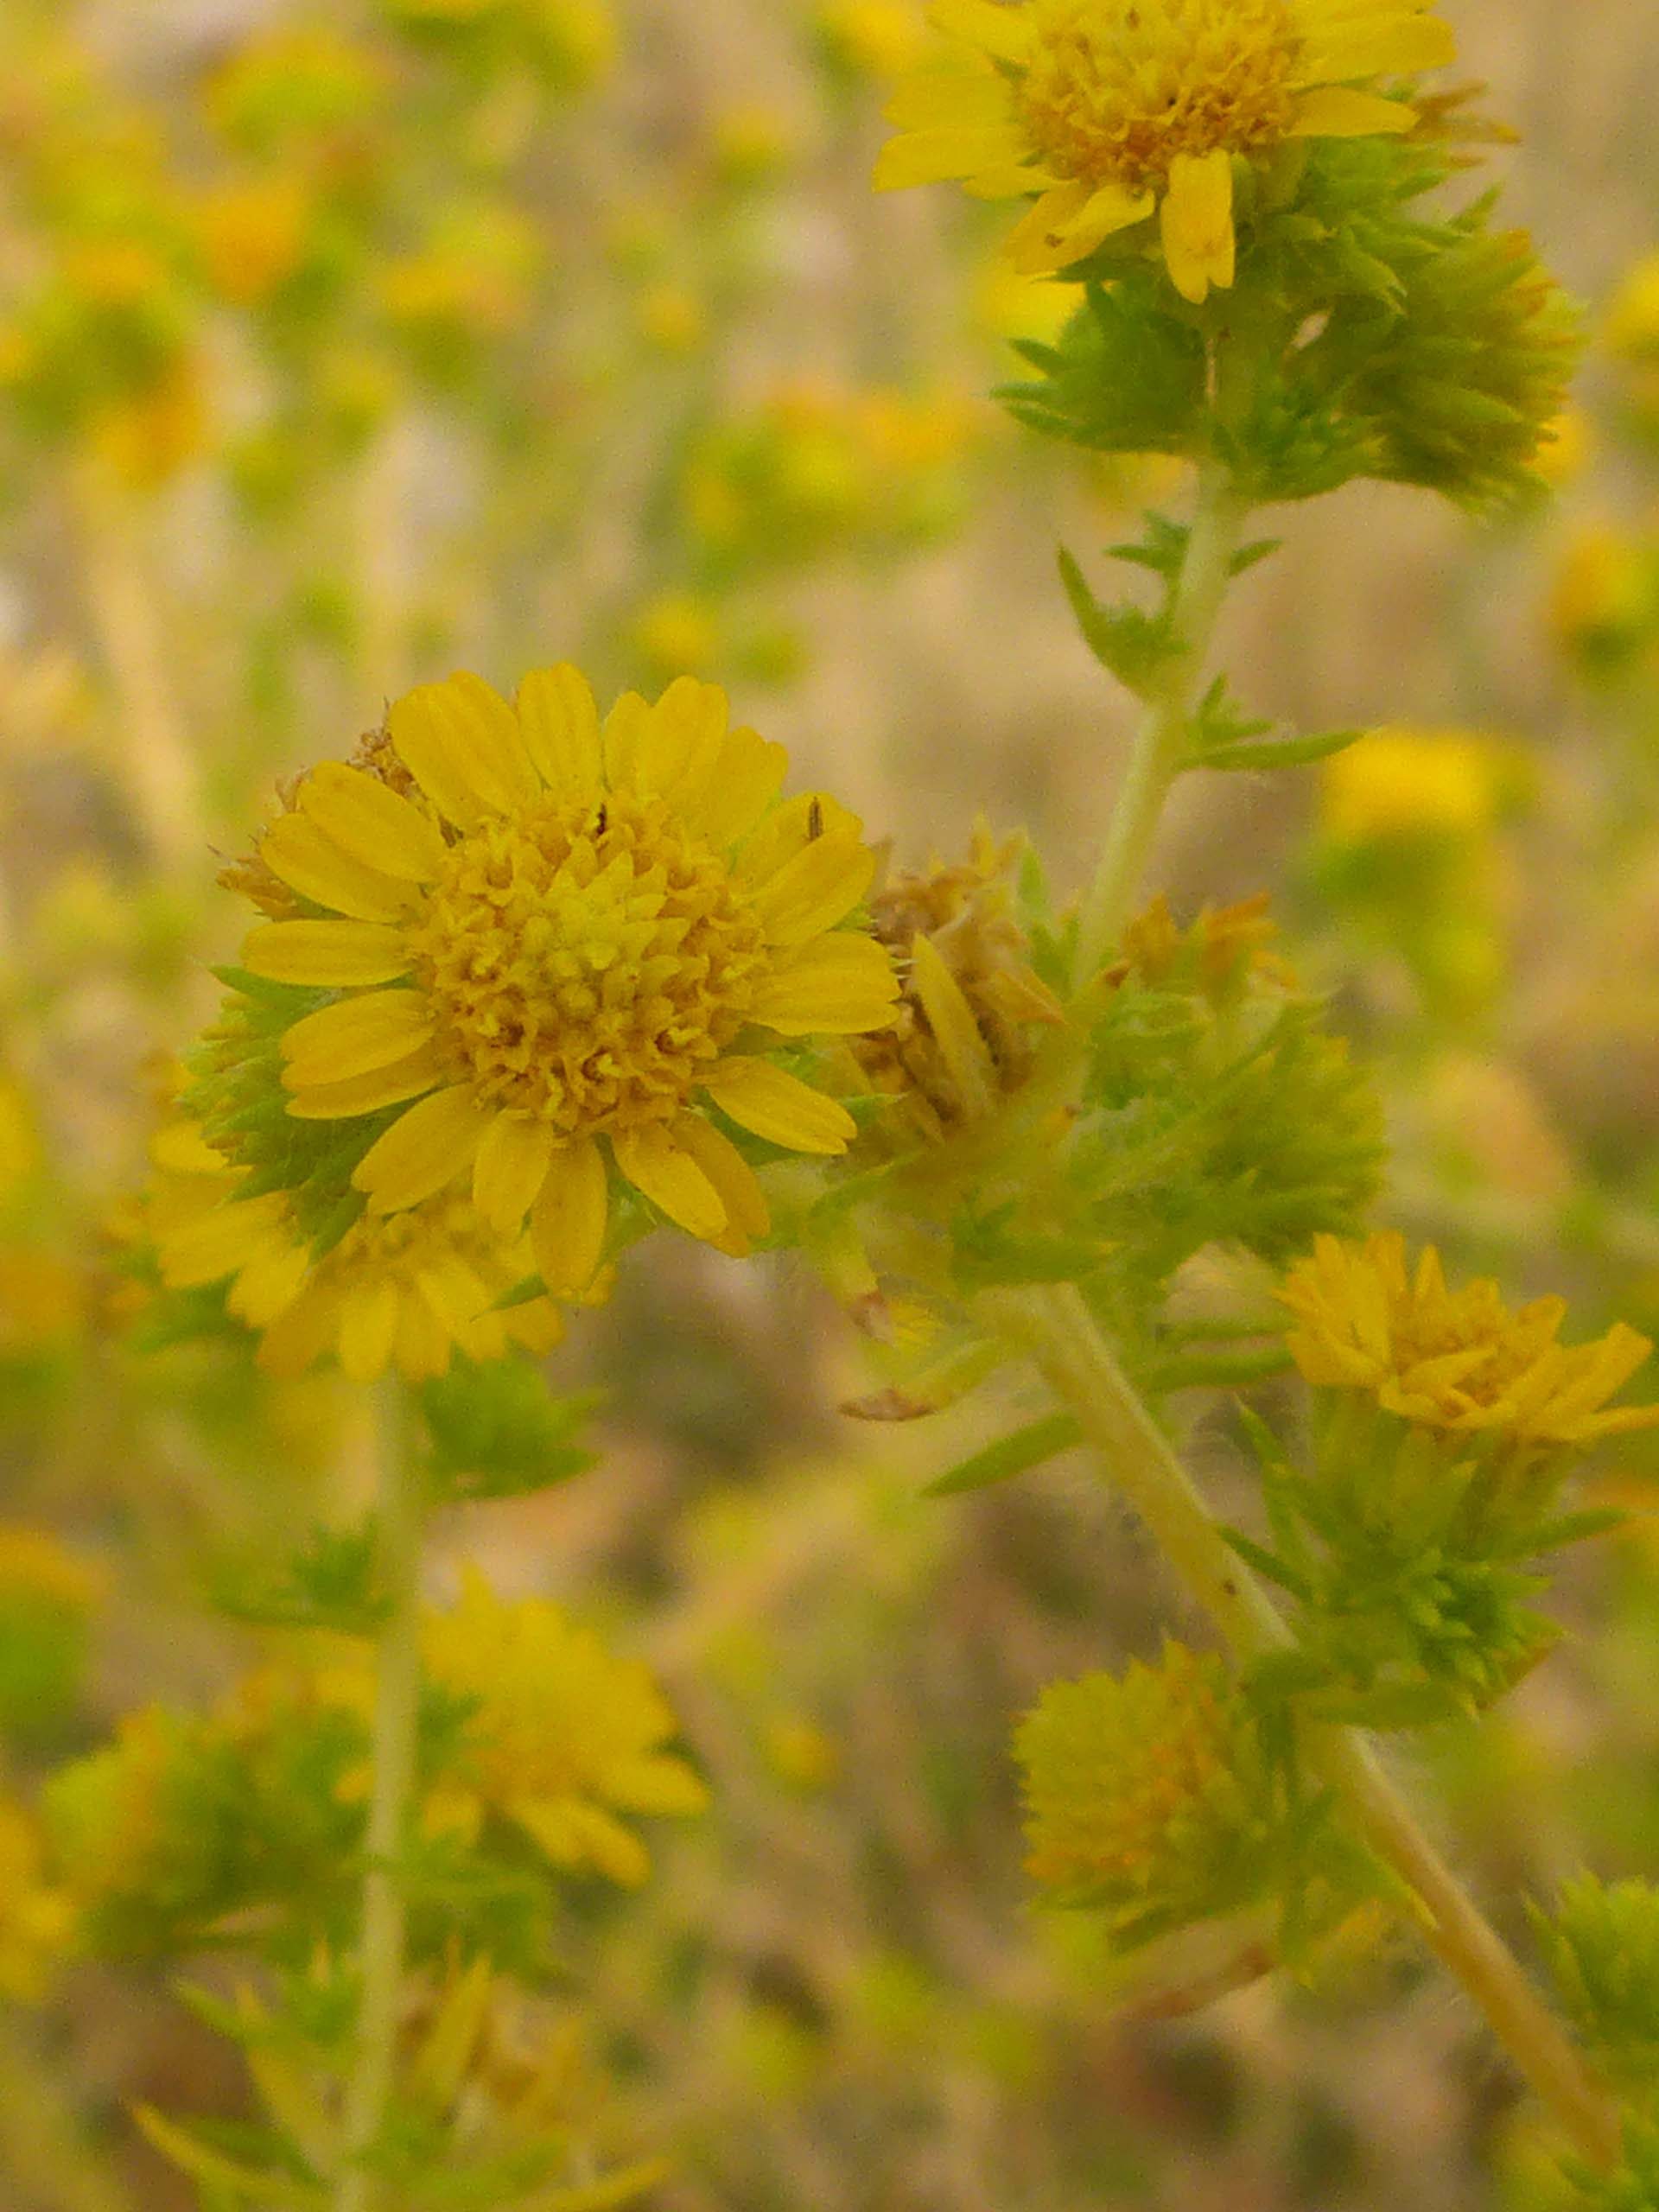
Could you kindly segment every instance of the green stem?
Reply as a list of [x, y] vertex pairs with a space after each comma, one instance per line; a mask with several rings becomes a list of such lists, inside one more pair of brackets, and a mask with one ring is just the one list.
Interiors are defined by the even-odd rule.
[[[1099, 1453], [1112, 1480], [1137, 1510], [1176, 1570], [1243, 1661], [1288, 1647], [1291, 1634], [1273, 1601], [1234, 1553], [1167, 1440], [1131, 1384], [1076, 1287], [1033, 1287], [988, 1294], [981, 1303], [988, 1324], [1027, 1352]], [[1421, 1932], [1483, 2012], [1517, 2067], [1586, 2157], [1604, 2169], [1618, 2164], [1622, 2124], [1618, 2106], [1592, 2076], [1504, 1943], [1439, 1854], [1381, 1767], [1367, 1739], [1354, 1730], [1322, 1728], [1309, 1732], [1308, 1750], [1373, 1849], [1402, 1877], [1419, 1903]]]
[[1182, 569], [1174, 588], [1171, 610], [1178, 647], [1148, 696], [1096, 872], [1081, 910], [1076, 982], [1081, 988], [1107, 963], [1133, 910], [1170, 789], [1182, 768], [1192, 708], [1230, 582], [1249, 510], [1218, 464], [1210, 463], [1200, 473], [1198, 494]]
[[361, 1993], [352, 2069], [346, 2083], [343, 2111], [344, 2164], [336, 2196], [336, 2212], [374, 2212], [380, 2194], [367, 2162], [385, 2126], [395, 2079], [397, 2035], [404, 1989], [406, 1915], [401, 1874], [415, 1790], [421, 1674], [421, 1569], [425, 1511], [400, 1384], [385, 1384], [380, 1421], [380, 1577], [390, 1606], [379, 1638], [372, 1753], [372, 1786], [366, 1835], [359, 1962]]

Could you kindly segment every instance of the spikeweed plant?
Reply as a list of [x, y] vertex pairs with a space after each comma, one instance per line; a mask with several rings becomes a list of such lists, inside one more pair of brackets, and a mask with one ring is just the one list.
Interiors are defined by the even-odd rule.
[[[892, 79], [883, 191], [956, 182], [993, 206], [1005, 429], [944, 379], [824, 373], [738, 391], [708, 365], [763, 289], [766, 196], [792, 159], [786, 118], [734, 106], [662, 203], [626, 209], [585, 290], [562, 293], [540, 225], [569, 113], [604, 76], [619, 39], [598, 0], [404, 0], [293, 20], [209, 55], [172, 140], [45, 13], [8, 37], [35, 66], [10, 114], [27, 251], [0, 348], [18, 479], [54, 505], [119, 717], [99, 766], [150, 855], [207, 886], [206, 825], [267, 792], [261, 823], [217, 872], [242, 930], [192, 1039], [161, 1015], [198, 925], [157, 893], [124, 955], [155, 1046], [143, 1189], [103, 1208], [97, 1266], [69, 1264], [29, 1079], [35, 1007], [8, 973], [8, 1064], [0, 1069], [0, 1363], [22, 1452], [67, 1432], [90, 1341], [122, 1406], [164, 1410], [217, 1677], [184, 1654], [168, 1688], [95, 1727], [86, 1681], [109, 1582], [96, 1548], [0, 1523], [0, 1999], [45, 2018], [61, 1980], [166, 1971], [210, 2035], [239, 2054], [243, 2085], [226, 2110], [135, 2098], [133, 2120], [211, 2212], [601, 2212], [680, 2196], [693, 2114], [653, 2116], [652, 1993], [706, 1972], [707, 1925], [652, 1954], [655, 1856], [683, 1826], [718, 1836], [727, 1812], [696, 1726], [644, 1660], [493, 1549], [490, 1530], [543, 1527], [543, 1492], [604, 1485], [590, 1387], [610, 1308], [698, 1251], [817, 1280], [861, 1347], [844, 1412], [931, 1440], [956, 1408], [975, 1448], [906, 1495], [906, 1522], [938, 1525], [1080, 1453], [1167, 1570], [1155, 1634], [1122, 1668], [1051, 1681], [1016, 1723], [1033, 1923], [1090, 1962], [1090, 2005], [1168, 2013], [1279, 1977], [1312, 1988], [1421, 1944], [1480, 2016], [1531, 2104], [1530, 2202], [1568, 2209], [1659, 2207], [1659, 1890], [1636, 1878], [1529, 1897], [1535, 1966], [1526, 1965], [1429, 1837], [1400, 1753], [1496, 1727], [1564, 1637], [1551, 1578], [1577, 1548], [1625, 1528], [1659, 1408], [1640, 1400], [1650, 1343], [1626, 1319], [1576, 1325], [1554, 1295], [1514, 1301], [1387, 1223], [1428, 1214], [1459, 1243], [1457, 1179], [1388, 1162], [1425, 1073], [1482, 1030], [1519, 926], [1504, 826], [1536, 803], [1520, 748], [1481, 730], [1423, 727], [1380, 696], [1369, 728], [1305, 732], [1263, 716], [1214, 663], [1223, 608], [1314, 503], [1387, 483], [1518, 533], [1570, 468], [1580, 317], [1478, 172], [1504, 132], [1445, 68], [1453, 34], [1432, 0], [882, 0], [819, 10], [810, 37], [836, 129]], [[844, 792], [798, 786], [784, 746], [734, 719], [709, 668], [784, 695], [813, 655], [789, 592], [798, 578], [847, 558], [891, 565], [942, 542], [1023, 451], [1028, 483], [1069, 506], [1076, 486], [1157, 487], [1133, 535], [1060, 550], [1056, 592], [1139, 723], [1085, 881], [1060, 895], [1033, 842], [981, 823], [962, 858], [898, 858]], [[170, 486], [210, 467], [246, 573], [284, 576], [281, 617], [247, 608], [222, 748], [188, 741], [149, 558]], [[1287, 791], [1317, 772], [1319, 822], [1282, 933], [1264, 891], [1191, 913], [1150, 880], [1172, 795], [1216, 779]], [[502, 649], [549, 618], [531, 576], [580, 562], [596, 515], [631, 512], [640, 555], [599, 578], [582, 658], [530, 655], [505, 689], [448, 658], [448, 623], [409, 581], [412, 452], [445, 454], [442, 553]], [[1618, 774], [1650, 792], [1659, 571], [1650, 545], [1584, 535], [1564, 555], [1549, 618], [1564, 659], [1618, 695]], [[111, 2212], [123, 2200], [47, 2077], [43, 2043], [0, 2036], [0, 2136], [40, 2200]], [[1643, 1173], [1608, 1169], [1574, 1231], [1639, 1305], [1656, 1258]], [[1387, 964], [1397, 1032], [1357, 1046], [1307, 979], [1334, 943]], [[1656, 285], [1638, 270], [1605, 333], [1635, 435], [1652, 440]], [[834, 1788], [843, 1755], [810, 1717], [773, 1701], [758, 1735], [776, 1783], [804, 1800]], [[872, 1978], [856, 1999], [949, 2071], [948, 1996], [932, 2014], [899, 1978]], [[662, 1654], [750, 1684], [789, 1665], [682, 1615]], [[810, 2063], [775, 2005], [733, 2062], [781, 2102]], [[46, 723], [73, 724], [74, 681], [32, 671]], [[95, 940], [108, 906], [80, 885], [58, 938]], [[215, 416], [216, 359], [245, 365], [239, 417]], [[307, 566], [318, 537], [343, 542], [336, 574]]]

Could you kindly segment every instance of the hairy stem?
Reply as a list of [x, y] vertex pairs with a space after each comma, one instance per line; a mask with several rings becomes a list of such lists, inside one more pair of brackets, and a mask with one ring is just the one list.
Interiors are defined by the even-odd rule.
[[359, 1961], [361, 1991], [352, 2070], [346, 2083], [343, 2111], [344, 2164], [336, 2197], [336, 2212], [374, 2212], [381, 2196], [367, 2161], [385, 2126], [393, 2087], [404, 1968], [406, 1914], [401, 1873], [414, 1792], [420, 1688], [420, 1578], [424, 1521], [423, 1500], [408, 1431], [409, 1413], [397, 1382], [385, 1383], [380, 1420], [380, 1575], [390, 1607], [379, 1638], [372, 1753], [372, 1785], [366, 1837]]
[[1178, 646], [1146, 703], [1096, 872], [1084, 901], [1081, 913], [1076, 983], [1084, 987], [1109, 959], [1135, 903], [1172, 785], [1180, 772], [1192, 704], [1232, 573], [1248, 510], [1217, 464], [1203, 468], [1185, 556], [1174, 588], [1171, 609]]
[[[988, 1323], [1028, 1353], [1059, 1398], [1072, 1410], [1116, 1487], [1132, 1503], [1185, 1584], [1242, 1660], [1287, 1647], [1291, 1634], [1273, 1601], [1234, 1553], [1172, 1447], [1127, 1377], [1077, 1289], [1071, 1285], [1030, 1287], [988, 1294], [982, 1303]], [[1480, 2009], [1521, 2072], [1586, 2157], [1604, 2168], [1618, 2163], [1622, 2126], [1618, 2106], [1590, 2074], [1556, 2018], [1539, 1998], [1515, 1957], [1439, 1854], [1378, 1762], [1367, 1739], [1356, 1730], [1322, 1727], [1307, 1732], [1307, 1750], [1370, 1844], [1404, 1879], [1420, 1904], [1419, 1926], [1430, 1946]]]

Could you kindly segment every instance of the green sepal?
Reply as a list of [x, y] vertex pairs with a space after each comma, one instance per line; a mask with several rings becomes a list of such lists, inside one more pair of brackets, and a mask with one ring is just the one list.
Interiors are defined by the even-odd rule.
[[477, 1364], [457, 1356], [447, 1374], [426, 1382], [419, 1395], [431, 1445], [429, 1471], [435, 1491], [446, 1500], [500, 1498], [531, 1493], [571, 1478], [594, 1465], [594, 1454], [575, 1440], [602, 1400], [594, 1392], [563, 1397], [554, 1395], [537, 1367], [517, 1358]]
[[1202, 334], [1190, 321], [1170, 311], [1171, 293], [1160, 270], [1130, 266], [1108, 287], [1090, 282], [1081, 306], [1053, 346], [1020, 348], [1040, 380], [1002, 386], [994, 394], [1018, 420], [1040, 433], [1095, 451], [1132, 453], [1194, 454], [1201, 442], [1206, 405], [1207, 354]]

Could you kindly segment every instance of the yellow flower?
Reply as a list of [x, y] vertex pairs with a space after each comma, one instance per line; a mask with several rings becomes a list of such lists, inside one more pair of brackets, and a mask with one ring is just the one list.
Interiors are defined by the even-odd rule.
[[469, 1173], [478, 1211], [500, 1236], [517, 1237], [528, 1213], [534, 1257], [550, 1294], [580, 1294], [599, 1268], [607, 1225], [610, 1164], [671, 1221], [727, 1250], [743, 1252], [768, 1221], [753, 1171], [706, 1108], [765, 1141], [804, 1154], [838, 1154], [855, 1132], [847, 1110], [767, 1056], [775, 1039], [868, 1032], [887, 1021], [896, 988], [885, 951], [863, 932], [839, 928], [865, 893], [874, 866], [856, 819], [823, 795], [776, 802], [786, 756], [749, 729], [728, 730], [723, 692], [683, 678], [655, 706], [626, 694], [601, 726], [586, 680], [567, 665], [526, 677], [514, 708], [470, 674], [420, 688], [391, 707], [385, 777], [334, 763], [311, 772], [259, 848], [264, 866], [329, 918], [279, 918], [252, 931], [243, 957], [253, 975], [340, 994], [289, 1028], [283, 1044], [291, 1116], [327, 1122], [403, 1108], [353, 1171], [372, 1224], [429, 1201]]
[[1090, 256], [1108, 237], [1158, 214], [1163, 253], [1177, 290], [1195, 305], [1235, 279], [1234, 158], [1264, 156], [1295, 140], [1407, 131], [1415, 118], [1408, 105], [1354, 87], [1357, 80], [1438, 67], [1453, 58], [1452, 34], [1421, 0], [932, 0], [931, 21], [957, 44], [904, 77], [887, 112], [901, 130], [878, 161], [879, 189], [960, 178], [973, 195], [991, 199], [1040, 195], [1007, 244], [1017, 266], [1031, 274], [1061, 270]]
[[1383, 1410], [1423, 1427], [1460, 1433], [1493, 1432], [1527, 1446], [1591, 1446], [1604, 1436], [1659, 1425], [1659, 1407], [1606, 1408], [1653, 1349], [1649, 1340], [1621, 1322], [1594, 1343], [1567, 1348], [1556, 1341], [1566, 1312], [1563, 1300], [1547, 1296], [1512, 1313], [1492, 1280], [1475, 1280], [1456, 1293], [1448, 1289], [1438, 1251], [1426, 1247], [1412, 1273], [1402, 1237], [1390, 1232], [1357, 1244], [1320, 1236], [1311, 1255], [1292, 1269], [1279, 1296], [1297, 1319], [1287, 1339], [1295, 1363], [1310, 1383], [1370, 1394]]
[[557, 1606], [538, 1599], [505, 1603], [475, 1569], [468, 1568], [456, 1607], [429, 1615], [422, 1641], [429, 1681], [454, 1699], [474, 1701], [455, 1770], [446, 1777], [432, 1814], [470, 1829], [493, 1814], [521, 1827], [554, 1865], [594, 1867], [617, 1882], [633, 1886], [645, 1879], [650, 1866], [645, 1846], [617, 1815], [690, 1815], [705, 1809], [708, 1792], [690, 1765], [661, 1748], [676, 1732], [676, 1719], [645, 1664], [615, 1657], [594, 1633], [570, 1622]]
[[1548, 623], [1559, 645], [1567, 652], [1618, 656], [1637, 646], [1659, 614], [1659, 575], [1650, 548], [1621, 525], [1607, 520], [1592, 519], [1581, 524], [1563, 549], [1546, 609]]
[[241, 1173], [208, 1144], [193, 1122], [181, 1121], [161, 1132], [151, 1149], [168, 1179], [152, 1199], [149, 1217], [164, 1281], [181, 1290], [229, 1280], [227, 1311], [263, 1336], [258, 1363], [280, 1376], [294, 1376], [332, 1354], [352, 1382], [366, 1385], [393, 1364], [410, 1382], [444, 1374], [456, 1349], [476, 1363], [502, 1359], [515, 1344], [539, 1356], [563, 1336], [563, 1318], [545, 1296], [500, 1308], [500, 1302], [536, 1271], [534, 1258], [524, 1233], [499, 1235], [463, 1194], [438, 1192], [405, 1211], [387, 1216], [365, 1213], [319, 1258], [283, 1192], [238, 1198]]
[[1343, 842], [1358, 842], [1429, 836], [1471, 838], [1491, 828], [1516, 781], [1518, 761], [1510, 750], [1493, 739], [1465, 732], [1400, 727], [1377, 729], [1325, 763], [1323, 777], [1321, 818], [1326, 835]]
[[20, 1804], [0, 1796], [0, 1998], [13, 2003], [36, 2002], [44, 1995], [54, 1962], [64, 1954], [73, 1931], [74, 1912], [67, 1896], [50, 1885], [45, 1874], [43, 1842], [36, 1822]]
[[925, 46], [925, 38], [912, 8], [903, 0], [822, 0], [816, 15], [817, 32], [825, 52], [835, 65], [854, 74], [880, 79], [893, 76], [914, 65]]
[[1014, 1752], [1025, 1775], [1028, 1872], [1062, 1899], [1104, 1907], [1123, 1923], [1163, 1908], [1189, 1917], [1241, 1903], [1236, 1885], [1249, 1890], [1247, 1871], [1261, 1857], [1245, 1847], [1260, 1835], [1255, 1805], [1260, 1768], [1244, 1709], [1220, 1658], [1171, 1643], [1154, 1669], [1135, 1662], [1121, 1678], [1104, 1674], [1051, 1684], [1017, 1731]]

